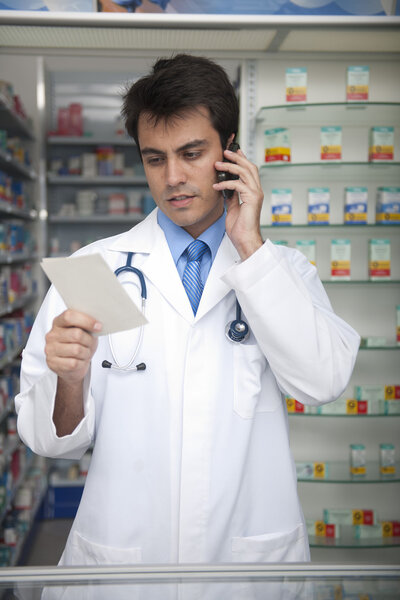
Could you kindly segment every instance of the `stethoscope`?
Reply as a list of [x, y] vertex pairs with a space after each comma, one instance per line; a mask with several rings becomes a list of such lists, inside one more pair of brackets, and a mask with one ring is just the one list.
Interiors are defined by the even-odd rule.
[[[133, 364], [142, 344], [144, 325], [140, 327], [138, 342], [131, 358], [127, 364], [123, 365], [119, 364], [115, 353], [111, 335], [108, 336], [113, 362], [107, 360], [103, 360], [102, 365], [103, 368], [111, 369], [128, 372], [131, 371], [142, 371], [146, 370], [146, 364], [142, 362], [134, 366]], [[226, 325], [225, 332], [228, 339], [233, 342], [242, 343], [249, 337], [249, 326], [242, 318], [240, 304], [236, 298], [236, 318]], [[145, 315], [146, 304], [147, 300], [147, 289], [144, 276], [141, 270], [132, 266], [133, 252], [128, 252], [126, 264], [121, 267], [117, 268], [114, 272], [117, 277], [124, 272], [132, 273], [138, 277], [140, 283], [141, 295], [141, 306], [143, 315]]]

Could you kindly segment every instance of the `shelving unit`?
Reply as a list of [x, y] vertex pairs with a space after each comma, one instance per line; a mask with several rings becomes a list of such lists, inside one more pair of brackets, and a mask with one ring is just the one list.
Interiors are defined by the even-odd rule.
[[[352, 398], [352, 385], [365, 383], [360, 377], [365, 376], [366, 369], [375, 373], [377, 383], [381, 381], [381, 365], [385, 364], [384, 372], [391, 372], [392, 384], [398, 383], [398, 345], [391, 340], [395, 338], [394, 307], [399, 303], [400, 267], [398, 258], [400, 254], [399, 226], [375, 224], [374, 203], [377, 186], [400, 186], [400, 165], [398, 161], [379, 163], [366, 162], [368, 157], [368, 128], [374, 125], [400, 125], [400, 103], [374, 103], [354, 104], [328, 102], [293, 106], [282, 105], [263, 107], [258, 111], [256, 120], [260, 138], [262, 130], [277, 127], [288, 127], [292, 143], [292, 162], [288, 164], [261, 164], [260, 175], [265, 195], [262, 217], [262, 234], [273, 241], [284, 240], [291, 246], [299, 239], [316, 241], [318, 272], [337, 313], [351, 324], [363, 335], [368, 335], [365, 308], [357, 323], [357, 306], [364, 305], [371, 299], [372, 306], [382, 306], [382, 310], [374, 311], [375, 330], [380, 327], [387, 333], [392, 322], [392, 335], [387, 335], [387, 344], [372, 347], [361, 346], [353, 379], [345, 393], [345, 397]], [[336, 445], [342, 444], [346, 448], [361, 437], [368, 449], [371, 437], [365, 434], [372, 427], [382, 433], [387, 426], [390, 440], [394, 430], [399, 431], [398, 415], [332, 415], [289, 412], [293, 451], [296, 460], [325, 462], [329, 471], [324, 478], [299, 478], [299, 490], [307, 517], [317, 520], [322, 518], [322, 508], [341, 502], [340, 506], [351, 508], [360, 507], [360, 490], [383, 486], [386, 494], [394, 499], [400, 483], [400, 468], [398, 464], [395, 477], [387, 478], [379, 475], [379, 465], [373, 461], [374, 454], [370, 451], [366, 477], [350, 476], [348, 460], [340, 460], [340, 447], [334, 448], [329, 442], [342, 430]], [[399, 548], [400, 538], [386, 538], [355, 540], [353, 527], [340, 528], [340, 538], [334, 539], [316, 536], [309, 537], [314, 554], [322, 549], [338, 548], [353, 552], [369, 548]], [[373, 281], [368, 280], [368, 241], [369, 237], [390, 239], [392, 248], [392, 276], [391, 280]], [[343, 224], [344, 189], [346, 185], [368, 186], [368, 223], [364, 225]], [[330, 280], [330, 248], [331, 238], [349, 238], [356, 249], [352, 254], [351, 280], [345, 281]], [[330, 225], [307, 225], [307, 187], [330, 187]], [[330, 162], [319, 160], [320, 143], [319, 128], [326, 125], [342, 125], [343, 162]], [[269, 199], [273, 188], [291, 188], [293, 198], [293, 225], [272, 225]], [[379, 494], [371, 493], [365, 504], [379, 507]], [[396, 129], [395, 158], [399, 156], [398, 128]], [[387, 315], [387, 307], [392, 302], [392, 315]], [[258, 147], [261, 157], [263, 143], [259, 138]], [[308, 444], [304, 442], [304, 435], [313, 442]], [[385, 441], [385, 434], [381, 433], [380, 441]], [[332, 504], [330, 496], [337, 497]], [[376, 444], [376, 432], [372, 438]]]
[[[9, 224], [15, 224], [23, 230], [29, 231], [28, 244], [22, 247], [3, 247], [0, 253], [0, 272], [4, 270], [23, 269], [29, 265], [29, 272], [37, 260], [37, 254], [30, 243], [35, 241], [34, 226], [39, 215], [32, 201], [34, 193], [33, 186], [38, 178], [34, 169], [14, 159], [5, 150], [0, 150], [0, 169], [15, 180], [23, 182], [27, 187], [24, 207], [16, 206], [11, 201], [0, 199], [0, 223], [7, 230]], [[3, 469], [0, 474], [2, 485], [6, 487], [5, 503], [0, 513], [0, 526], [2, 527], [7, 515], [12, 508], [18, 491], [30, 474], [34, 459], [34, 455], [24, 447], [17, 434], [6, 440], [2, 456]], [[31, 311], [38, 297], [36, 280], [32, 274], [29, 288], [20, 295], [7, 286], [6, 298], [3, 296], [0, 306], [0, 320], [12, 318], [20, 310]], [[32, 144], [34, 140], [31, 125], [14, 112], [0, 94], [0, 129], [6, 130], [7, 135], [21, 138], [24, 143]], [[22, 339], [18, 344], [13, 340], [12, 344], [5, 349], [0, 358], [0, 377], [5, 378], [9, 381], [9, 389], [16, 387], [16, 370], [15, 363], [26, 344], [27, 332], [22, 326]], [[29, 521], [24, 524], [25, 532], [19, 534], [15, 546], [0, 546], [2, 561], [7, 554], [10, 567], [17, 564], [22, 548], [41, 502], [46, 487], [43, 480], [41, 493], [35, 497], [35, 504], [31, 507]], [[14, 413], [14, 398], [10, 396], [0, 417], [0, 428], [3, 433], [7, 429], [7, 418]], [[19, 475], [10, 485], [9, 473], [13, 473], [15, 468], [11, 465], [18, 453]], [[25, 458], [23, 463], [19, 461], [23, 454]], [[5, 281], [1, 283], [3, 290]], [[13, 394], [18, 390], [13, 389]], [[28, 285], [26, 279], [24, 285]]]

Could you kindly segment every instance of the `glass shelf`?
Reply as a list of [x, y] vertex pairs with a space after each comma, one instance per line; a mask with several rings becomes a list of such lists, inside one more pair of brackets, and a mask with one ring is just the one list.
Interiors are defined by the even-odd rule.
[[343, 223], [335, 223], [327, 225], [309, 225], [305, 223], [303, 224], [281, 225], [278, 226], [269, 224], [261, 224], [261, 230], [270, 230], [278, 232], [281, 231], [289, 231], [292, 229], [301, 229], [311, 231], [325, 229], [323, 230], [336, 229], [340, 229], [349, 231], [356, 230], [379, 229], [383, 231], [387, 231], [392, 230], [392, 232], [398, 232], [400, 224], [396, 225], [393, 224], [387, 225], [372, 223], [361, 225], [347, 225]]
[[319, 182], [323, 183], [328, 182], [335, 182], [339, 177], [341, 182], [349, 182], [354, 183], [357, 179], [363, 182], [376, 182], [380, 180], [386, 185], [399, 183], [400, 179], [400, 162], [390, 162], [373, 163], [367, 162], [330, 162], [275, 164], [262, 164], [259, 169], [261, 178], [265, 181], [268, 177], [274, 182], [282, 181], [286, 184], [291, 181], [314, 183]]
[[34, 137], [32, 131], [28, 122], [23, 119], [12, 110], [10, 108], [4, 96], [0, 93], [0, 129], [5, 129], [10, 136], [15, 136], [24, 138], [33, 141]]
[[147, 180], [143, 177], [130, 177], [119, 175], [111, 176], [104, 176], [88, 177], [69, 175], [63, 176], [59, 176], [48, 174], [48, 184], [53, 185], [108, 185], [112, 186], [119, 185], [147, 186]]
[[274, 124], [287, 127], [292, 126], [307, 127], [311, 125], [341, 125], [354, 127], [359, 126], [370, 126], [374, 124], [381, 126], [394, 126], [400, 123], [400, 103], [384, 102], [367, 102], [361, 103], [343, 102], [341, 103], [320, 103], [290, 104], [262, 107], [257, 114], [257, 121], [262, 121], [267, 124]]
[[0, 149], [0, 169], [3, 170], [10, 175], [20, 179], [31, 180], [36, 179], [36, 175], [33, 169], [12, 158], [9, 154]]
[[134, 139], [123, 137], [119, 137], [103, 139], [89, 136], [49, 136], [46, 141], [50, 145], [60, 145], [65, 146], [69, 145], [74, 146], [94, 146], [98, 145], [117, 146], [136, 146]]
[[292, 412], [287, 412], [290, 417], [315, 418], [348, 418], [352, 419], [381, 418], [387, 418], [400, 417], [400, 413], [396, 414], [385, 414], [381, 413], [375, 414], [354, 414], [338, 413], [334, 414], [320, 413], [312, 413]]
[[355, 549], [360, 548], [375, 548], [396, 547], [400, 547], [400, 536], [392, 537], [383, 537], [368, 539], [355, 539], [353, 526], [340, 526], [340, 538], [336, 539], [316, 536], [309, 536], [309, 542], [311, 547], [342, 548], [351, 548]]
[[383, 346], [360, 346], [359, 349], [360, 350], [364, 351], [365, 350], [371, 351], [376, 350], [400, 350], [400, 345], [387, 345]]
[[132, 224], [134, 223], [138, 223], [144, 219], [146, 215], [138, 214], [132, 214], [112, 215], [108, 215], [74, 216], [69, 216], [55, 215], [49, 216], [49, 223], [70, 224], [92, 224], [103, 223], [123, 223], [128, 222]]
[[16, 207], [1, 199], [0, 200], [0, 214], [5, 215], [8, 217], [14, 217], [25, 220], [32, 220], [36, 219], [37, 215], [37, 211], [33, 209], [29, 211]]
[[396, 285], [400, 285], [400, 280], [386, 280], [382, 279], [381, 281], [377, 280], [349, 280], [345, 281], [335, 280], [321, 280], [324, 285], [328, 284], [331, 285], [341, 285], [345, 284], [350, 285], [386, 285], [384, 284], [392, 285], [392, 284]]
[[311, 483], [333, 483], [350, 484], [391, 483], [400, 483], [400, 463], [396, 463], [396, 473], [393, 475], [381, 475], [379, 469], [379, 463], [375, 462], [367, 463], [366, 466], [367, 473], [364, 475], [351, 475], [349, 471], [349, 462], [329, 461], [325, 462], [327, 474], [324, 478], [302, 478], [298, 477], [298, 482]]

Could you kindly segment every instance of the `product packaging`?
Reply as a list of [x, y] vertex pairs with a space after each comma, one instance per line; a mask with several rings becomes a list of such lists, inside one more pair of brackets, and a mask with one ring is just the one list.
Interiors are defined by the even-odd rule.
[[121, 193], [114, 193], [109, 196], [109, 211], [108, 209], [109, 214], [121, 215], [126, 213], [126, 198], [125, 194]]
[[97, 162], [95, 153], [82, 153], [82, 176], [87, 177], [95, 177], [97, 174]]
[[394, 156], [394, 127], [390, 126], [386, 126], [384, 127], [373, 127], [370, 129], [369, 144], [369, 162], [392, 161]]
[[308, 188], [308, 225], [329, 225], [330, 213], [330, 189], [323, 187]]
[[276, 245], [284, 246], [288, 247], [288, 241], [286, 240], [273, 240], [273, 243]]
[[305, 411], [305, 405], [299, 402], [293, 398], [289, 396], [286, 396], [286, 401], [287, 409], [288, 413], [298, 413], [303, 414]]
[[348, 102], [360, 102], [367, 101], [369, 97], [369, 66], [349, 66], [347, 69], [347, 77], [346, 98]]
[[394, 400], [400, 399], [400, 385], [369, 384], [362, 385], [356, 385], [354, 388], [354, 394], [356, 399], [371, 400]]
[[356, 525], [354, 528], [354, 537], [357, 539], [376, 539], [396, 536], [400, 535], [400, 521], [383, 521], [378, 524], [370, 526], [366, 525]]
[[340, 537], [340, 525], [328, 524], [324, 523], [321, 519], [316, 521], [307, 519], [306, 522], [307, 532], [309, 536], [313, 536], [331, 538], [336, 538], [336, 539]]
[[390, 280], [391, 272], [391, 249], [390, 240], [386, 239], [371, 239], [369, 242], [369, 279], [373, 281], [386, 280]]
[[99, 176], [109, 176], [114, 174], [114, 149], [110, 146], [103, 146], [97, 148], [96, 152], [97, 162], [97, 172]]
[[366, 475], [366, 460], [365, 445], [361, 444], [350, 444], [350, 473], [353, 475]]
[[128, 192], [128, 193], [127, 201], [128, 213], [133, 214], [141, 214], [141, 193], [138, 191], [132, 190]]
[[396, 471], [395, 462], [395, 446], [391, 443], [381, 443], [379, 446], [379, 455], [380, 473], [383, 475], [394, 475]]
[[331, 242], [331, 280], [350, 280], [351, 270], [351, 244], [349, 239], [333, 239]]
[[315, 240], [296, 240], [296, 249], [303, 253], [310, 262], [314, 265], [316, 265], [316, 244]]
[[400, 187], [379, 187], [377, 191], [376, 208], [376, 222], [380, 224], [387, 225], [400, 224]]
[[117, 152], [114, 155], [114, 175], [124, 175], [125, 164], [124, 162], [125, 158], [123, 153]]
[[342, 157], [342, 127], [338, 126], [329, 126], [325, 127], [321, 127], [320, 135], [321, 137], [321, 161], [340, 161]]
[[373, 509], [347, 509], [335, 508], [323, 509], [323, 521], [326, 523], [332, 523], [340, 525], [374, 525], [377, 521], [377, 512]]
[[291, 161], [291, 149], [289, 131], [285, 128], [276, 128], [265, 130], [265, 162], [269, 163], [271, 162], [286, 163]]
[[79, 155], [73, 155], [68, 158], [68, 174], [71, 175], [80, 175], [81, 173], [81, 156]]
[[348, 186], [345, 188], [344, 209], [344, 223], [347, 225], [358, 225], [367, 223], [368, 187], [358, 187]]
[[286, 101], [290, 103], [291, 102], [306, 102], [307, 98], [307, 67], [300, 67], [296, 68], [286, 68]]
[[277, 188], [272, 190], [271, 197], [272, 225], [278, 226], [281, 225], [292, 225], [292, 193], [291, 189], [283, 188]]
[[296, 462], [296, 473], [298, 479], [325, 479], [328, 475], [328, 467], [327, 463], [323, 462]]

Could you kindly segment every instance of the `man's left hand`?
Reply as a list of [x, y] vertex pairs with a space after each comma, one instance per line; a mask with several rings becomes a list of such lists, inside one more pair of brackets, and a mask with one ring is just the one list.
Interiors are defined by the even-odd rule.
[[215, 190], [229, 189], [234, 191], [232, 198], [225, 201], [227, 213], [226, 218], [226, 232], [237, 250], [242, 260], [247, 258], [263, 245], [263, 241], [260, 229], [260, 215], [264, 195], [261, 185], [257, 167], [246, 158], [243, 152], [239, 148], [238, 152], [224, 151], [224, 156], [228, 162], [217, 161], [214, 167], [219, 171], [227, 171], [240, 177], [237, 179], [213, 184]]

